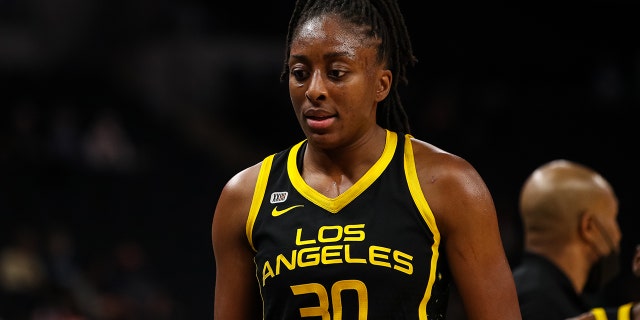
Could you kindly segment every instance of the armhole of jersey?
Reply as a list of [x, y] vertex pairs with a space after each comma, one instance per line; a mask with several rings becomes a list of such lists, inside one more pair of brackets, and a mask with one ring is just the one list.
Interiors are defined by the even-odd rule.
[[594, 316], [596, 320], [607, 320], [606, 311], [605, 312], [604, 308], [593, 308], [591, 311]]
[[633, 302], [629, 302], [629, 303], [623, 305], [619, 307], [617, 315], [618, 320], [631, 320], [632, 318], [632, 308], [634, 303]]
[[404, 167], [405, 175], [412, 198], [428, 227], [433, 234], [433, 238], [434, 242], [431, 247], [432, 255], [430, 263], [430, 273], [427, 287], [419, 307], [419, 315], [421, 320], [427, 320], [427, 304], [431, 297], [432, 289], [436, 278], [437, 266], [439, 258], [440, 234], [435, 222], [435, 218], [425, 198], [420, 185], [415, 165], [415, 161], [411, 141], [412, 136], [409, 134], [405, 134], [404, 159]]
[[409, 187], [410, 192], [414, 201], [428, 226], [434, 234], [436, 242], [439, 242], [440, 236], [436, 223], [435, 218], [422, 191], [417, 174], [411, 140], [412, 136], [408, 134], [405, 135], [404, 158], [404, 166], [406, 179]]
[[272, 154], [263, 160], [259, 173], [253, 195], [249, 213], [247, 220], [246, 227], [246, 235], [249, 243], [253, 250], [256, 251], [253, 243], [252, 234], [253, 227], [265, 193], [269, 174], [275, 154]]

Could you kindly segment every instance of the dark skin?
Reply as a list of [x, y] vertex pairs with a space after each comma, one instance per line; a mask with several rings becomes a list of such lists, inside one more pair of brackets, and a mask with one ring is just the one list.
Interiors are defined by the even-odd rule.
[[[385, 129], [376, 123], [377, 104], [389, 95], [393, 75], [377, 57], [377, 41], [363, 36], [362, 30], [336, 16], [330, 15], [309, 20], [301, 26], [293, 40], [291, 48], [289, 90], [294, 111], [308, 142], [303, 161], [302, 177], [308, 185], [328, 197], [337, 197], [361, 178], [381, 156], [386, 137]], [[488, 189], [478, 173], [467, 161], [423, 141], [411, 139], [421, 188], [428, 200], [443, 238], [452, 273], [470, 319], [521, 319], [513, 280], [500, 237], [494, 204]], [[255, 275], [254, 253], [248, 244], [245, 226], [260, 165], [259, 163], [235, 175], [225, 186], [220, 196], [215, 212], [212, 227], [212, 238], [216, 264], [216, 280], [214, 310], [214, 319], [262, 319], [261, 301]]]

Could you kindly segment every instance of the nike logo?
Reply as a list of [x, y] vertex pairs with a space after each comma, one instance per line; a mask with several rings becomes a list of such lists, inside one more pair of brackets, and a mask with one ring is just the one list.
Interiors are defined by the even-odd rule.
[[292, 206], [282, 210], [278, 210], [277, 207], [277, 206], [273, 208], [272, 212], [272, 216], [276, 217], [281, 215], [293, 209], [300, 207], [304, 207], [304, 205], [295, 205], [293, 206]]

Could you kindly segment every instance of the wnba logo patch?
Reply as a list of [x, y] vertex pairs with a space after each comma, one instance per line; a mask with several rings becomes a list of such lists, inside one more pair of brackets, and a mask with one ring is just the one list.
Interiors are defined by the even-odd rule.
[[270, 203], [274, 204], [275, 203], [281, 203], [287, 200], [288, 194], [288, 192], [274, 192], [273, 194], [272, 192], [270, 199]]

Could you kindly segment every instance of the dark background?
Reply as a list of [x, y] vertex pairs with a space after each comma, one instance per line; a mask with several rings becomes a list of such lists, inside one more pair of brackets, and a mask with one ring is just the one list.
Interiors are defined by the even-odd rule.
[[[286, 85], [278, 80], [284, 56], [284, 40], [293, 1], [241, 2], [146, 0], [0, 0], [0, 263], [17, 251], [37, 266], [17, 284], [1, 278], [0, 320], [37, 319], [33, 314], [60, 313], [67, 307], [100, 319], [211, 319], [213, 306], [214, 264], [210, 238], [211, 218], [221, 187], [234, 173], [303, 138], [292, 113]], [[405, 0], [401, 2], [419, 63], [410, 72], [410, 86], [402, 88], [414, 135], [468, 159], [484, 177], [496, 201], [505, 248], [512, 265], [518, 262], [522, 241], [517, 206], [519, 187], [536, 166], [559, 157], [583, 163], [599, 171], [614, 185], [620, 200], [619, 220], [622, 230], [622, 273], [609, 290], [612, 304], [640, 297], [639, 283], [630, 276], [631, 255], [639, 240], [637, 210], [632, 203], [638, 176], [632, 152], [638, 145], [636, 113], [640, 103], [640, 50], [636, 11], [623, 2], [589, 2], [561, 7], [539, 3], [514, 6], [473, 6], [433, 4]]]

